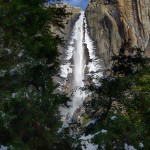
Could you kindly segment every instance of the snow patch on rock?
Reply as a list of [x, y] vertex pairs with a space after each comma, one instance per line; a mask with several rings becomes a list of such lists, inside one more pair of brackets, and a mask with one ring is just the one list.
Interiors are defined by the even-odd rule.
[[7, 145], [6, 147], [2, 145], [1, 144], [0, 150], [8, 150]]
[[127, 150], [136, 150], [138, 149], [134, 148], [134, 146], [128, 145], [126, 142], [124, 145], [124, 149]]
[[118, 118], [116, 116], [112, 116], [111, 119], [112, 120], [116, 120]]
[[92, 140], [90, 139], [95, 138], [93, 137], [101, 132], [98, 132], [92, 135], [91, 134], [87, 135], [88, 136], [83, 135], [80, 137], [81, 143], [82, 147], [81, 145], [82, 150], [97, 150], [98, 149], [98, 145], [96, 145], [90, 141]]
[[144, 148], [144, 144], [143, 143], [139, 143], [139, 147], [142, 148]]
[[101, 133], [107, 133], [108, 131], [104, 129], [103, 130], [102, 128]]

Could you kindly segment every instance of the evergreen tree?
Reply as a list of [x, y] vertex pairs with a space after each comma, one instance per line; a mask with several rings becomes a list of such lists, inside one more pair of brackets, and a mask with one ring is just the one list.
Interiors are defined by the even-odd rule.
[[46, 0], [1, 0], [0, 3], [0, 71], [0, 139], [0, 145], [4, 145], [10, 147], [10, 145], [15, 149], [33, 149], [40, 150], [46, 149], [50, 150], [57, 149], [61, 140], [57, 135], [57, 131], [60, 124], [60, 117], [58, 109], [59, 105], [65, 104], [68, 99], [65, 95], [55, 94], [54, 93], [56, 87], [53, 83], [52, 76], [58, 72], [59, 60], [58, 45], [62, 44], [63, 40], [59, 36], [52, 32], [52, 27], [54, 26], [59, 28], [63, 28], [63, 20], [67, 15], [64, 8], [59, 8], [54, 4], [46, 5]]
[[[101, 79], [100, 80], [101, 86], [90, 85], [89, 89], [92, 93], [92, 99], [85, 102], [86, 112], [89, 118], [95, 120], [95, 124], [90, 124], [86, 127], [84, 132], [87, 134], [93, 134], [98, 133], [93, 139], [94, 143], [99, 145], [99, 150], [104, 146], [106, 150], [115, 149], [124, 149], [130, 145], [134, 146], [137, 149], [147, 149], [150, 147], [149, 143], [150, 139], [149, 131], [150, 133], [149, 112], [150, 105], [149, 96], [150, 91], [149, 85], [150, 77], [149, 73], [150, 68], [149, 63], [149, 59], [144, 57], [143, 52], [140, 48], [135, 47], [131, 47], [130, 41], [123, 43], [118, 55], [112, 56], [112, 67], [110, 71], [110, 75]], [[101, 132], [105, 128], [105, 133]]]

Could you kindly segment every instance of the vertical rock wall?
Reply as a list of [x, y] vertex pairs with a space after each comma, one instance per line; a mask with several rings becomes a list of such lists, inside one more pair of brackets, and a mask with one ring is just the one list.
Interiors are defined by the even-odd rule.
[[60, 58], [61, 61], [64, 56], [65, 50], [67, 49], [68, 43], [69, 43], [72, 31], [73, 28], [75, 23], [78, 19], [80, 15], [82, 10], [80, 10], [82, 9], [78, 7], [74, 7], [68, 4], [63, 3], [59, 3], [57, 7], [64, 7], [65, 5], [65, 9], [68, 14], [67, 18], [64, 20], [63, 21], [64, 25], [64, 29], [61, 29], [56, 27], [52, 27], [52, 32], [57, 35], [59, 35], [62, 39], [63, 37], [64, 43], [64, 45], [59, 47], [59, 51], [61, 55]]
[[110, 56], [114, 53], [116, 54], [122, 42], [126, 39], [126, 40], [131, 39], [132, 46], [136, 46], [141, 48], [145, 51], [146, 55], [150, 55], [150, 1], [148, 0], [91, 0], [86, 10], [86, 15], [88, 23], [89, 29], [89, 30], [91, 37], [95, 42], [99, 55], [104, 61], [104, 66], [109, 66], [110, 64]]

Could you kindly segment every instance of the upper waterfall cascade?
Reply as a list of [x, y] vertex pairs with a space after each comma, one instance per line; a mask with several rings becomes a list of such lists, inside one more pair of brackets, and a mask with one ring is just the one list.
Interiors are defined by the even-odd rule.
[[60, 68], [61, 68], [60, 76], [63, 78], [64, 82], [62, 87], [63, 89], [61, 90], [65, 91], [69, 90], [70, 92], [73, 91], [72, 100], [72, 101], [68, 103], [71, 107], [69, 109], [61, 107], [60, 110], [62, 114], [62, 115], [66, 116], [67, 114], [72, 115], [73, 115], [77, 108], [81, 106], [87, 95], [85, 91], [81, 90], [85, 85], [85, 84], [87, 77], [91, 76], [93, 78], [93, 82], [97, 85], [95, 77], [96, 78], [98, 76], [102, 76], [100, 62], [96, 54], [95, 48], [94, 47], [93, 42], [90, 38], [88, 31], [87, 24], [85, 16], [84, 11], [82, 11], [81, 14], [76, 22], [74, 26], [68, 46], [67, 50], [65, 52], [63, 63]]

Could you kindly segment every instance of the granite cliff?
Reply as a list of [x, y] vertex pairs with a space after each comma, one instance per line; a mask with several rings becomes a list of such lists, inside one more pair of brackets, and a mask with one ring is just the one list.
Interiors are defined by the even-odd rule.
[[104, 60], [104, 66], [109, 66], [110, 62], [110, 57], [113, 53], [117, 53], [122, 41], [126, 40], [131, 39], [131, 42], [132, 46], [136, 46], [142, 48], [140, 49], [145, 50], [145, 54], [149, 56], [150, 54], [150, 1], [148, 0], [91, 0], [86, 10], [86, 15], [88, 23], [90, 35], [93, 40], [94, 41], [98, 51], [99, 56]]
[[78, 19], [81, 12], [81, 8], [77, 7], [74, 7], [68, 4], [64, 4], [66, 3], [62, 4], [65, 5], [66, 12], [69, 13], [67, 17], [64, 21], [65, 27], [61, 33], [64, 33], [60, 35], [63, 36], [64, 40], [66, 40], [66, 42], [69, 42], [70, 36], [74, 25], [77, 20]]
[[[68, 14], [68, 16], [63, 20], [64, 28], [65, 29], [55, 28], [57, 27], [52, 27], [52, 30], [54, 34], [58, 35], [63, 38], [64, 42], [64, 45], [62, 45], [59, 47], [59, 51], [61, 55], [59, 56], [60, 62], [60, 63], [62, 66], [65, 62], [64, 58], [66, 57], [66, 53], [67, 49], [68, 46], [72, 35], [72, 31], [76, 21], [77, 21], [81, 13], [81, 8], [77, 7], [74, 7], [68, 4], [63, 3], [59, 3], [57, 7], [65, 7], [65, 9]], [[60, 72], [55, 76], [53, 78], [55, 83], [60, 84], [58, 85], [62, 84], [61, 87], [64, 83], [64, 90], [66, 93], [70, 93], [68, 91], [68, 85], [69, 85], [64, 78], [60, 77]], [[55, 92], [60, 92], [58, 88], [58, 91]]]
[[[63, 38], [64, 42], [64, 45], [60, 47], [59, 48], [60, 52], [62, 57], [65, 57], [62, 55], [64, 55], [66, 48], [67, 50], [68, 43], [70, 40], [71, 34], [75, 23], [79, 17], [79, 16], [81, 12], [81, 8], [72, 6], [68, 4], [64, 3], [60, 3], [60, 5], [58, 2], [57, 7], [65, 7], [66, 13], [68, 13], [68, 14], [65, 20], [63, 20], [64, 28], [65, 29], [61, 29], [56, 27], [52, 27], [52, 29], [53, 33], [58, 35]], [[60, 56], [60, 60], [62, 59]]]

